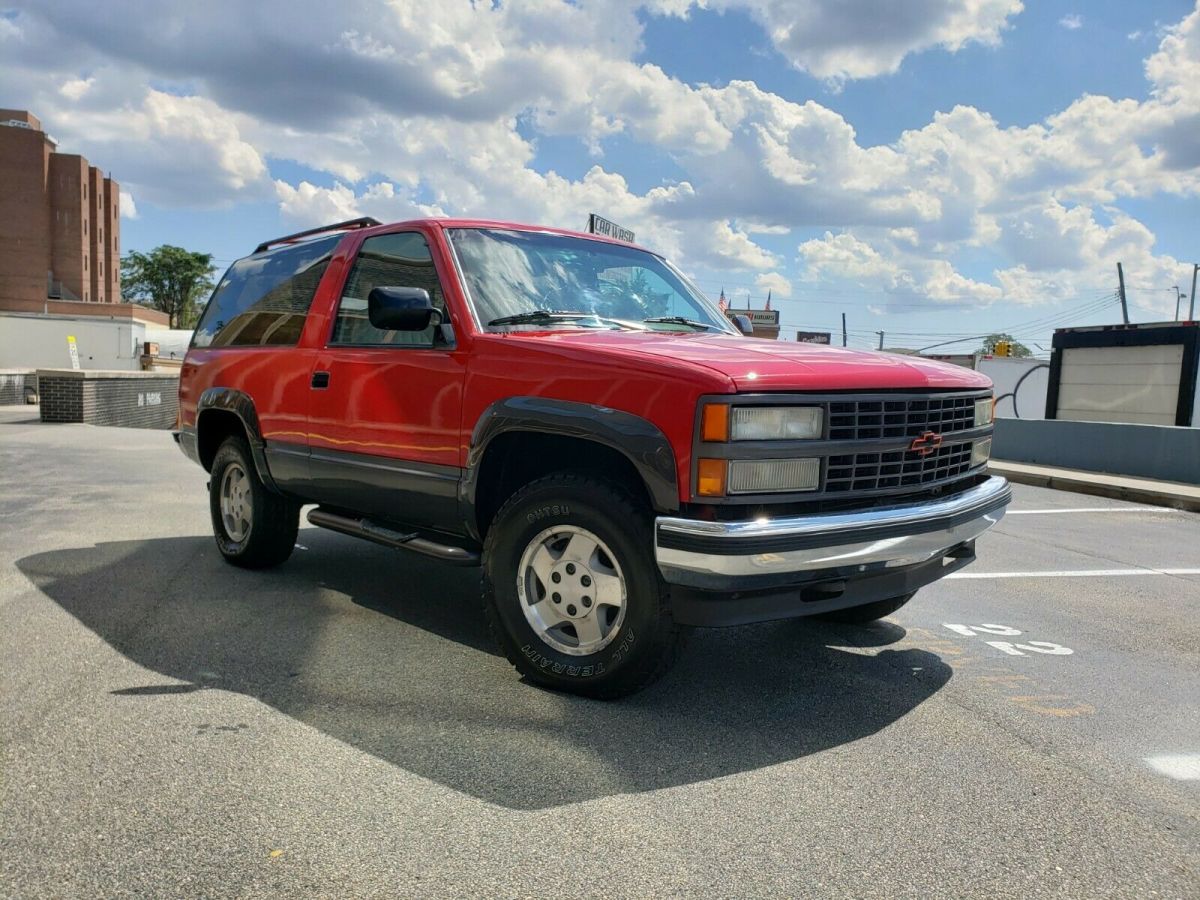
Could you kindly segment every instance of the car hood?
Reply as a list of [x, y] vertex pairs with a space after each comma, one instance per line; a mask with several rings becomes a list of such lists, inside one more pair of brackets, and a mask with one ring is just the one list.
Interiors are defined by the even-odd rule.
[[967, 368], [913, 356], [838, 348], [821, 345], [759, 339], [709, 333], [683, 334], [672, 332], [558, 331], [531, 333], [509, 333], [509, 339], [571, 346], [571, 352], [596, 353], [621, 357], [627, 361], [647, 356], [726, 375], [738, 391], [830, 390], [931, 388], [970, 389], [991, 387], [988, 377]]

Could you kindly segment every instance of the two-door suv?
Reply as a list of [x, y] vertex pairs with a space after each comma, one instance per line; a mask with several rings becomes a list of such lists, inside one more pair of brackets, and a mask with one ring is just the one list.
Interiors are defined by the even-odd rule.
[[1000, 519], [1011, 496], [1006, 480], [986, 474], [992, 426], [991, 382], [973, 371], [916, 358], [749, 338], [665, 259], [645, 249], [596, 236], [507, 223], [443, 219], [385, 225], [363, 218], [267, 242], [229, 268], [207, 304], [182, 367], [178, 439], [185, 453], [209, 471], [211, 516], [219, 551], [234, 565], [263, 568], [284, 562], [293, 551], [302, 504], [312, 524], [459, 565], [482, 565], [484, 613], [501, 648], [519, 671], [538, 684], [602, 698], [636, 691], [666, 670], [687, 626], [719, 626], [812, 615], [864, 624], [897, 610], [921, 587], [973, 561], [975, 539]]

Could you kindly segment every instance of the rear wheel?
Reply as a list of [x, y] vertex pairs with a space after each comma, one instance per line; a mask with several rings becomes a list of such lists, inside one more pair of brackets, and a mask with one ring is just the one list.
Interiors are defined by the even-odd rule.
[[556, 474], [535, 481], [520, 489], [498, 512], [485, 540], [483, 567], [484, 610], [493, 633], [505, 655], [523, 675], [543, 686], [599, 698], [614, 698], [638, 691], [662, 675], [673, 661], [679, 642], [679, 632], [670, 615], [668, 593], [652, 556], [651, 512], [614, 482], [578, 475]]
[[816, 617], [826, 621], [849, 624], [868, 624], [887, 616], [903, 607], [916, 594], [914, 592], [901, 596], [877, 601], [863, 605], [821, 614]]
[[277, 565], [287, 560], [293, 551], [298, 531], [300, 505], [267, 489], [257, 474], [248, 444], [243, 437], [231, 436], [217, 450], [210, 472], [210, 509], [216, 543], [224, 558], [232, 564], [247, 568], [262, 568]]

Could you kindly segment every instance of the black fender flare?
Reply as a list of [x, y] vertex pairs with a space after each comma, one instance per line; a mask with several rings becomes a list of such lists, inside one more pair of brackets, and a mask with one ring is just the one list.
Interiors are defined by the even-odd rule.
[[629, 460], [641, 477], [655, 510], [661, 512], [677, 512], [680, 507], [676, 462], [672, 446], [662, 431], [651, 422], [634, 414], [595, 404], [528, 396], [516, 396], [493, 402], [480, 416], [473, 430], [468, 452], [467, 467], [460, 485], [460, 504], [468, 523], [474, 524], [479, 471], [488, 448], [492, 441], [501, 435], [514, 432], [538, 433], [588, 440], [615, 450]]
[[220, 387], [213, 387], [205, 390], [197, 401], [196, 412], [196, 429], [198, 442], [200, 428], [205, 412], [220, 411], [235, 414], [241, 422], [246, 434], [257, 473], [265, 486], [274, 493], [281, 493], [270, 473], [265, 454], [265, 446], [256, 410], [252, 399], [245, 392], [230, 388]]

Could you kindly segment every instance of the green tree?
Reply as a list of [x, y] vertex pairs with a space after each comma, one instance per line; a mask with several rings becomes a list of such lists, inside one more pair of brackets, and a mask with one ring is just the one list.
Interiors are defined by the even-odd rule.
[[122, 296], [125, 300], [150, 306], [168, 314], [171, 328], [185, 329], [194, 327], [200, 313], [200, 304], [214, 287], [212, 276], [215, 270], [211, 254], [193, 252], [172, 245], [162, 245], [146, 253], [133, 251], [125, 255], [121, 262]]
[[984, 340], [982, 349], [985, 354], [994, 354], [997, 344], [1002, 341], [1009, 342], [1009, 357], [1027, 357], [1032, 356], [1032, 351], [1023, 344], [1015, 340], [1008, 333], [995, 333], [987, 336]]

